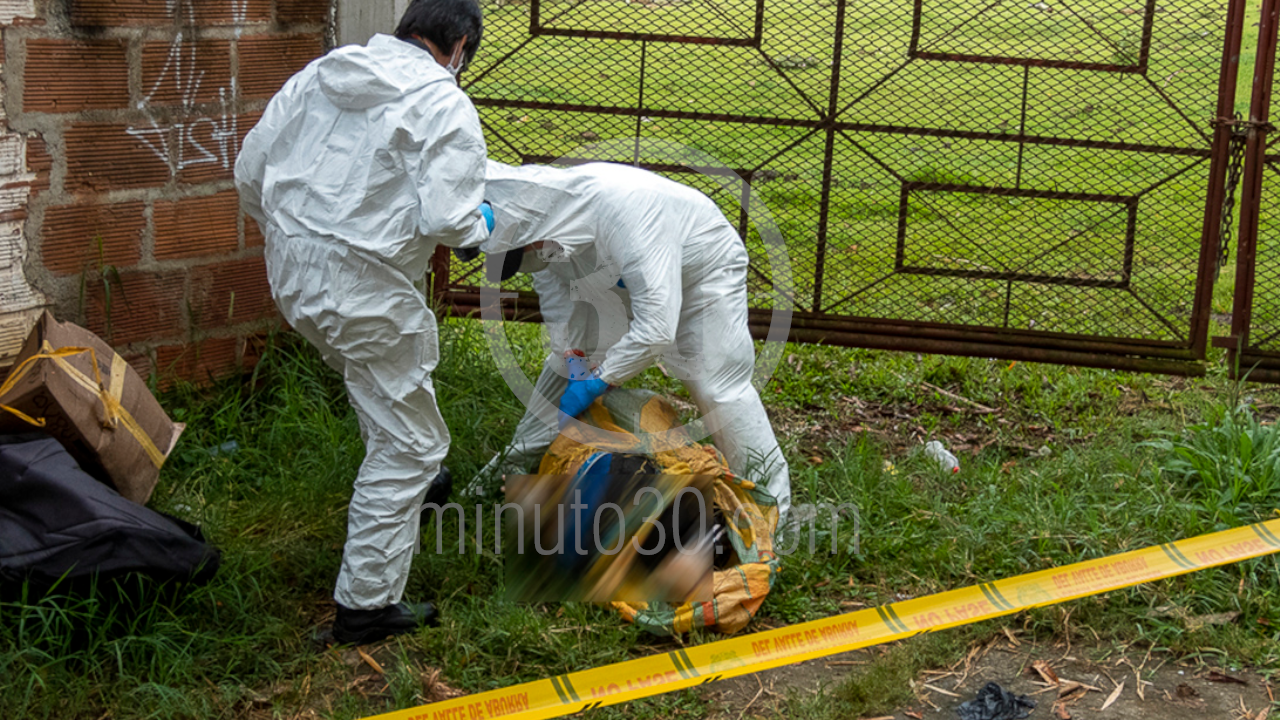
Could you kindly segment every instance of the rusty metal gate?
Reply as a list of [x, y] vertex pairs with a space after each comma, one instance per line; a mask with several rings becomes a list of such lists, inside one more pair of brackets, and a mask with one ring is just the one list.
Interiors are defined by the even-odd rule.
[[1228, 349], [1232, 375], [1270, 382], [1280, 382], [1280, 218], [1276, 200], [1280, 198], [1280, 151], [1269, 121], [1273, 85], [1277, 39], [1277, 3], [1273, 0], [1263, 0], [1248, 119], [1235, 122], [1234, 132], [1243, 154], [1238, 250], [1235, 262], [1236, 277], [1229, 336], [1214, 338], [1216, 344]]
[[[1213, 294], [1234, 125], [1217, 119], [1232, 116], [1246, 0], [899, 0], [852, 4], [841, 0], [487, 0], [484, 45], [462, 82], [481, 113], [492, 157], [512, 163], [588, 158], [641, 164], [700, 188], [738, 221], [752, 258], [753, 331], [762, 336], [776, 299], [758, 225], [769, 222], [785, 238], [794, 287], [793, 340], [1184, 373], [1201, 372], [1214, 317]], [[480, 301], [478, 264], [460, 263], [442, 251], [434, 264], [433, 292], [454, 313], [474, 312]], [[641, 144], [603, 143], [614, 138], [662, 139], [713, 156], [732, 170], [732, 182], [717, 183], [678, 164], [647, 156]], [[537, 319], [527, 279], [516, 279], [507, 316]], [[1279, 334], [1267, 339], [1280, 367]]]

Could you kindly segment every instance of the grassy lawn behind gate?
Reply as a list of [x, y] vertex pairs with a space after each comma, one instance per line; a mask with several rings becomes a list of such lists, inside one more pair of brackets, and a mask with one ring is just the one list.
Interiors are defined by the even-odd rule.
[[[1141, 61], [1143, 16], [1142, 6], [1097, 0], [1066, 3], [922, 3], [918, 48], [931, 53], [1113, 65], [1112, 69], [1070, 69], [952, 61], [930, 56], [908, 59], [914, 9], [910, 2], [860, 6], [847, 11], [840, 65], [839, 120], [880, 128], [840, 131], [835, 138], [825, 247], [818, 247], [825, 133], [802, 128], [687, 119], [481, 107], [495, 157], [516, 162], [519, 152], [552, 157], [599, 152], [582, 146], [638, 134], [646, 141], [684, 144], [738, 169], [760, 169], [753, 188], [773, 222], [755, 216], [748, 243], [756, 267], [770, 275], [758, 224], [775, 224], [786, 243], [800, 309], [813, 309], [819, 251], [824, 255], [822, 311], [845, 315], [1177, 341], [1186, 337], [1199, 254], [1208, 162], [1201, 157], [1134, 150], [1137, 145], [1206, 149], [1215, 105], [1225, 3], [1198, 1], [1161, 5], [1154, 14], [1145, 73], [1117, 72]], [[468, 91], [477, 98], [634, 107], [641, 93], [640, 58], [644, 55], [643, 106], [662, 110], [813, 120], [826, 111], [835, 62], [836, 3], [766, 3], [760, 49], [541, 35], [529, 38], [530, 5], [504, 2], [487, 5], [486, 46], [467, 75]], [[540, 2], [539, 21], [546, 30], [669, 33], [733, 39], [752, 35], [755, 3], [666, 3]], [[899, 246], [900, 195], [903, 181], [1135, 198], [1133, 247], [1126, 247], [1128, 209], [1124, 202], [912, 190], [908, 198], [906, 231]], [[713, 194], [731, 219], [738, 216], [738, 189], [686, 174], [672, 176]], [[1017, 134], [1020, 124], [1030, 136], [1115, 144], [1111, 148], [1005, 143], [998, 136]], [[1215, 290], [1213, 308], [1220, 321], [1230, 311], [1233, 269], [1228, 266]], [[1256, 7], [1248, 9], [1243, 57], [1253, 58]], [[630, 162], [630, 144], [618, 143], [602, 156]], [[767, 306], [768, 285], [753, 275], [752, 292]], [[937, 131], [992, 133], [996, 138], [942, 137]], [[1248, 79], [1243, 79], [1237, 108], [1248, 108]], [[672, 160], [641, 150], [641, 160]]]

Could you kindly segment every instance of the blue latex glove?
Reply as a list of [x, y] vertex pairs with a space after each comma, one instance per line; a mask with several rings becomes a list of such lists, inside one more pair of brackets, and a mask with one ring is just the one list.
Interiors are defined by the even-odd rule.
[[560, 400], [560, 407], [559, 425], [562, 430], [571, 418], [575, 418], [584, 411], [599, 397], [609, 389], [609, 384], [601, 379], [592, 377], [586, 380], [571, 382]]
[[478, 207], [485, 220], [487, 226], [487, 230], [492, 233], [495, 225], [494, 212], [489, 202], [485, 201]]

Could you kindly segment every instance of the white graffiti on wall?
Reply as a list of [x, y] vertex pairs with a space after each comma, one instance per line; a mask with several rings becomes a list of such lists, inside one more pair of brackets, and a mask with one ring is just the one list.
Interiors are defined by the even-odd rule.
[[[131, 125], [126, 130], [167, 164], [175, 174], [189, 167], [212, 164], [227, 170], [233, 167], [238, 151], [238, 120], [233, 110], [236, 93], [236, 79], [232, 77], [229, 85], [217, 88], [217, 113], [197, 116], [197, 101], [206, 74], [197, 62], [197, 42], [188, 42], [183, 32], [179, 32], [170, 44], [166, 59], [158, 76], [137, 106], [149, 115], [146, 126]], [[170, 89], [176, 91], [184, 120], [158, 120], [150, 111], [156, 94]], [[232, 0], [231, 9], [235, 37], [239, 37], [247, 16], [248, 0]], [[194, 7], [191, 0], [167, 0], [167, 10], [172, 17], [184, 12], [195, 25]]]

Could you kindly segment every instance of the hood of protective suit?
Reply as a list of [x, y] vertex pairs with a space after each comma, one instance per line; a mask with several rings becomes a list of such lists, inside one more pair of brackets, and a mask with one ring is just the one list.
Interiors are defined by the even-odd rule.
[[[317, 79], [326, 97], [337, 107], [350, 110], [364, 109], [395, 100], [435, 82], [455, 82], [454, 78], [438, 64], [427, 51], [391, 36], [378, 34], [374, 36], [366, 46], [350, 45], [336, 49], [317, 61]], [[403, 62], [387, 62], [389, 56], [403, 56]]]
[[480, 247], [488, 254], [504, 253], [540, 241], [555, 241], [568, 255], [596, 239], [596, 216], [590, 202], [594, 188], [592, 177], [572, 169], [564, 169], [539, 165], [512, 166], [490, 160], [486, 164], [486, 198], [494, 208], [495, 225], [489, 237]]

